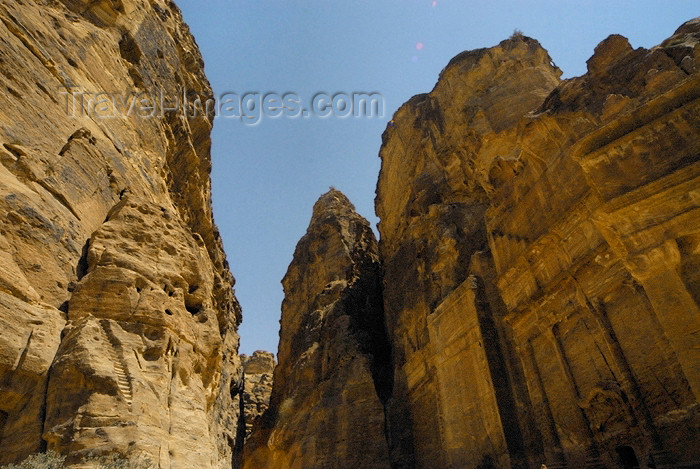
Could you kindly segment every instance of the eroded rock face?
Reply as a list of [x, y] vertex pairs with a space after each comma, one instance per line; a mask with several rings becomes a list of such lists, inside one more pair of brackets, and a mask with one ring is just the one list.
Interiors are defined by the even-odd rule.
[[[483, 341], [479, 333], [470, 332], [477, 324], [475, 307], [469, 307], [470, 326], [462, 331], [459, 309], [449, 313], [456, 316], [447, 327], [458, 334], [456, 343], [445, 343], [453, 364], [444, 363], [447, 385], [439, 383], [437, 374], [443, 371], [434, 361], [442, 351], [434, 349], [431, 336], [433, 313], [470, 274], [470, 260], [476, 252], [489, 249], [484, 218], [496, 182], [489, 178], [493, 166], [503, 166], [505, 171], [514, 171], [519, 162], [513, 136], [516, 124], [522, 116], [538, 106], [558, 84], [560, 72], [552, 63], [546, 51], [534, 40], [519, 36], [505, 41], [493, 48], [461, 53], [440, 74], [440, 79], [431, 94], [415, 96], [397, 112], [385, 134], [381, 151], [382, 167], [378, 183], [376, 205], [381, 236], [380, 251], [385, 266], [384, 287], [385, 312], [394, 354], [395, 382], [389, 409], [389, 434], [394, 462], [402, 466], [447, 466], [451, 464], [462, 467], [477, 466], [484, 453], [498, 456], [501, 465], [508, 463], [499, 456], [507, 453], [503, 432], [497, 424], [472, 425], [459, 424], [473, 414], [494, 414], [496, 404], [492, 395], [486, 403], [476, 384], [470, 389], [462, 385], [465, 375], [485, 380], [477, 384], [487, 390], [492, 385], [484, 369], [485, 357], [481, 355], [473, 361], [464, 359], [474, 345]], [[455, 426], [448, 436], [439, 430], [445, 426], [444, 419], [448, 419]], [[491, 143], [497, 135], [503, 135], [500, 145], [493, 148]], [[470, 293], [469, 305], [474, 305], [474, 295]], [[459, 441], [473, 441], [468, 447]]]
[[[241, 311], [233, 295], [233, 282], [212, 217], [210, 199], [210, 116], [184, 117], [181, 90], [189, 90], [191, 112], [196, 96], [204, 100], [212, 96], [196, 45], [174, 4], [168, 0], [70, 1], [48, 2], [0, 0], [0, 82], [5, 91], [0, 96], [0, 296], [0, 463], [14, 462], [46, 447], [68, 454], [71, 463], [88, 454], [118, 453], [128, 457], [141, 454], [162, 467], [230, 467], [238, 417], [238, 400], [231, 396], [230, 385], [240, 380], [237, 327]], [[164, 96], [170, 106], [180, 96], [180, 109], [150, 118], [128, 110], [135, 93]], [[86, 96], [81, 106], [66, 91], [90, 93], [109, 92], [124, 100], [116, 117], [104, 117], [116, 109], [91, 106]]]
[[597, 47], [584, 76], [562, 82], [546, 52], [534, 40], [517, 35], [493, 48], [460, 54], [446, 67], [432, 93], [411, 98], [395, 115], [384, 136], [376, 204], [380, 220], [380, 254], [384, 267], [384, 306], [393, 353], [394, 387], [387, 406], [388, 434], [392, 462], [400, 467], [551, 467], [634, 467], [635, 462], [665, 467], [700, 462], [698, 427], [699, 297], [698, 265], [700, 161], [700, 20], [692, 20], [657, 48], [634, 50], [622, 36], [611, 36]]
[[381, 297], [381, 283], [376, 240], [368, 222], [358, 215], [346, 197], [338, 191], [332, 189], [315, 204], [309, 228], [297, 245], [293, 260], [283, 281], [285, 296], [282, 308], [279, 351], [270, 406], [260, 425], [246, 443], [244, 460], [246, 468], [302, 468], [343, 467], [384, 468], [390, 466], [384, 433], [384, 412], [383, 403], [390, 378], [387, 374], [388, 347], [384, 333]]
[[257, 419], [261, 417], [268, 408], [272, 389], [275, 364], [274, 353], [263, 351], [256, 351], [251, 356], [241, 355], [241, 363], [243, 370], [243, 410], [245, 425], [245, 437], [249, 436]]

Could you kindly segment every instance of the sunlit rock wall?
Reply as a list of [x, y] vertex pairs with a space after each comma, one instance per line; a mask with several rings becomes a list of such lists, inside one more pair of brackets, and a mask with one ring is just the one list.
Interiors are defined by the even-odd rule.
[[[185, 117], [182, 102], [179, 109], [149, 117], [150, 111], [128, 110], [136, 93], [165, 97], [170, 105], [188, 89], [191, 115], [196, 97], [211, 98], [200, 54], [176, 6], [167, 0], [67, 1], [2, 0], [0, 6], [0, 218], [0, 443], [0, 463], [13, 462], [46, 448], [66, 453], [71, 464], [90, 454], [116, 453], [128, 457], [143, 455], [161, 467], [230, 467], [238, 417], [238, 400], [231, 397], [230, 384], [239, 381], [238, 334], [240, 309], [233, 295], [232, 280], [210, 209], [210, 116]], [[99, 108], [89, 97], [105, 91], [124, 100], [118, 111], [108, 103]], [[79, 106], [66, 91], [90, 93]]]

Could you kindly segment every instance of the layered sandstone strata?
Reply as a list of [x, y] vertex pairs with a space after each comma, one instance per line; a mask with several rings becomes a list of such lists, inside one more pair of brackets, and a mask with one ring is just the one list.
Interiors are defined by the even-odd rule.
[[315, 468], [338, 467], [384, 468], [390, 466], [384, 434], [384, 414], [383, 401], [390, 379], [387, 373], [388, 346], [384, 333], [381, 294], [381, 282], [376, 240], [368, 222], [358, 215], [346, 197], [337, 190], [331, 190], [316, 202], [308, 230], [296, 247], [293, 260], [283, 280], [285, 295], [282, 310], [279, 351], [270, 406], [261, 423], [246, 444], [244, 462], [246, 468]]
[[[693, 467], [700, 464], [700, 194], [700, 20], [692, 20], [653, 50], [633, 49], [623, 36], [611, 36], [597, 47], [584, 76], [562, 82], [546, 51], [534, 40], [517, 34], [495, 47], [460, 54], [446, 67], [432, 92], [412, 98], [396, 114], [384, 135], [376, 203], [381, 244], [344, 195], [334, 189], [320, 198], [285, 278], [279, 356], [270, 403], [245, 447], [245, 467], [541, 467]], [[210, 120], [201, 105], [211, 94], [196, 46], [175, 7], [169, 0], [0, 1], [0, 163], [0, 464], [49, 448], [68, 454], [69, 463], [105, 453], [147, 458], [160, 467], [231, 467], [232, 450], [239, 451], [248, 420], [240, 405], [256, 414], [264, 410], [271, 356], [247, 359], [247, 381], [241, 372], [236, 328], [241, 316], [210, 206]], [[130, 108], [141, 90], [187, 107], [189, 118], [177, 110]], [[117, 100], [99, 105], [95, 93], [116, 92]], [[78, 105], [66, 90], [89, 93]]]
[[495, 47], [460, 54], [446, 67], [432, 92], [412, 98], [395, 115], [383, 138], [376, 206], [380, 220], [380, 254], [384, 267], [384, 307], [393, 354], [394, 386], [387, 406], [388, 436], [392, 462], [399, 467], [549, 467], [629, 467], [652, 464], [659, 468], [699, 464], [700, 278], [697, 273], [700, 257], [700, 20], [692, 20], [656, 48], [634, 50], [623, 36], [611, 36], [597, 47], [584, 76], [560, 82], [558, 70], [538, 42], [517, 34]]
[[[150, 117], [149, 101], [133, 103], [136, 92], [165, 97], [170, 106], [187, 89], [190, 115], [195, 113], [196, 98], [207, 99], [212, 95], [197, 47], [173, 2], [167, 0], [65, 1], [0, 0], [0, 212], [0, 376], [0, 463], [15, 461], [47, 447], [67, 454], [70, 463], [90, 454], [116, 453], [129, 457], [141, 454], [162, 467], [230, 467], [239, 409], [229, 385], [240, 380], [237, 327], [241, 313], [232, 291], [233, 282], [211, 214], [209, 172], [211, 119], [200, 111], [197, 117], [185, 118], [182, 107]], [[117, 103], [88, 101], [99, 92], [110, 92]], [[88, 93], [82, 101], [66, 91]]]

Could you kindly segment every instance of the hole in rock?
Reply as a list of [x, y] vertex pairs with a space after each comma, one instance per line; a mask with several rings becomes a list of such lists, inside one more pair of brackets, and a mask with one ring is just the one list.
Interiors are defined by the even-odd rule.
[[161, 350], [158, 348], [149, 348], [143, 352], [143, 356], [145, 360], [150, 361], [156, 361], [160, 358], [161, 354]]
[[88, 267], [89, 267], [87, 258], [89, 250], [90, 244], [90, 239], [87, 240], [83, 247], [80, 258], [77, 265], [76, 270], [76, 275], [78, 280], [81, 280], [88, 272]]
[[14, 156], [17, 158], [19, 158], [27, 155], [15, 145], [9, 144], [3, 144], [3, 147], [8, 151]]
[[620, 467], [626, 469], [639, 469], [640, 467], [636, 454], [633, 448], [629, 446], [620, 446], [615, 449], [618, 456]]
[[119, 43], [119, 48], [122, 58], [129, 62], [133, 64], [138, 64], [142, 55], [142, 53], [138, 45], [132, 36], [127, 32], [122, 37]]
[[5, 426], [8, 419], [8, 414], [2, 411], [0, 411], [0, 442], [2, 441], [3, 431]]

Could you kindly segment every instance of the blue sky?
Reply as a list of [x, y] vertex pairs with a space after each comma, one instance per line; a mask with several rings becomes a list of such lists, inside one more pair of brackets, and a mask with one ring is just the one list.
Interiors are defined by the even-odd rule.
[[240, 329], [242, 354], [261, 349], [276, 351], [283, 294], [280, 282], [291, 260], [296, 243], [306, 231], [314, 201], [332, 185], [343, 191], [354, 203], [359, 213], [375, 224], [373, 200], [380, 163], [378, 155], [382, 132], [394, 111], [414, 94], [431, 91], [441, 69], [462, 50], [493, 46], [517, 30], [540, 41], [567, 77], [582, 75], [594, 47], [609, 34], [618, 33], [628, 37], [633, 47], [652, 47], [667, 37], [683, 22], [700, 14], [698, 1], [566, 1], [562, 0], [522, 1], [394, 0], [374, 1], [306, 0], [176, 0], [203, 53], [207, 73], [217, 96], [227, 92], [296, 93], [305, 105], [318, 92], [380, 92], [384, 97], [386, 112], [383, 118], [263, 118], [256, 126], [246, 125], [241, 120], [218, 118], [213, 131], [213, 194], [215, 218], [224, 239], [227, 255], [236, 280], [236, 294], [242, 305], [244, 321]]

